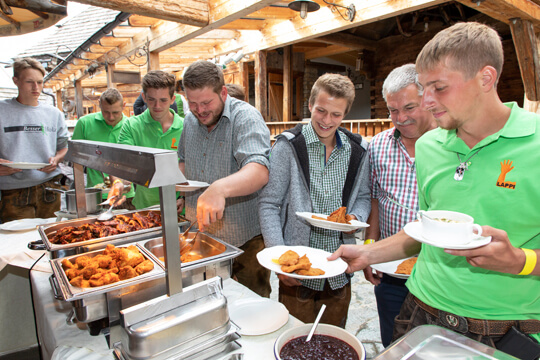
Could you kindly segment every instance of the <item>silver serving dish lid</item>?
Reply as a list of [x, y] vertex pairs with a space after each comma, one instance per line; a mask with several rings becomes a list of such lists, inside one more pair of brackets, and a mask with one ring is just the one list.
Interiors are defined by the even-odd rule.
[[450, 359], [499, 360], [516, 360], [516, 358], [505, 353], [452, 331], [435, 325], [423, 325], [413, 329], [408, 333], [396, 341], [373, 359], [380, 360], [392, 360], [396, 359], [409, 360], [431, 360], [435, 359], [439, 360]]

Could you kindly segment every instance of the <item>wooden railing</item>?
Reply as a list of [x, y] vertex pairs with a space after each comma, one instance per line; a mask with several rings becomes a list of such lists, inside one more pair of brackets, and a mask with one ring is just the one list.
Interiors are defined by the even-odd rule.
[[[341, 126], [354, 133], [360, 134], [368, 139], [379, 133], [392, 127], [393, 125], [390, 119], [362, 119], [358, 120], [343, 120]], [[277, 135], [281, 134], [284, 130], [290, 129], [301, 123], [308, 123], [309, 119], [301, 121], [281, 122], [268, 122], [266, 123], [270, 130], [271, 140], [273, 141]]]

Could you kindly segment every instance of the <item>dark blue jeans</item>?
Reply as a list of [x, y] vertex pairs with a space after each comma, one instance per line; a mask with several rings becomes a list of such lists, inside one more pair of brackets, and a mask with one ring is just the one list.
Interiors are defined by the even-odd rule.
[[383, 274], [382, 282], [379, 285], [375, 286], [374, 291], [377, 303], [382, 344], [385, 348], [391, 343], [392, 339], [395, 318], [400, 312], [401, 307], [409, 291], [405, 285], [406, 279], [398, 279], [385, 274]]

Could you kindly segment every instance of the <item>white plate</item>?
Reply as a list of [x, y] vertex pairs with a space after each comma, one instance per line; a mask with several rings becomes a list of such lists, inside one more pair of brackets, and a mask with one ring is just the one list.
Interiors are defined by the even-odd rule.
[[[275, 247], [266, 248], [258, 253], [257, 254], [257, 258], [260, 264], [268, 269], [273, 271], [279, 274], [283, 274], [298, 279], [320, 279], [333, 277], [344, 273], [347, 268], [347, 264], [340, 258], [333, 261], [328, 261], [327, 258], [331, 253], [318, 249], [302, 246], [273, 246]], [[314, 267], [325, 271], [325, 275], [313, 276], [300, 275], [293, 273], [287, 273], [282, 271], [280, 265], [272, 261], [272, 259], [277, 259], [288, 250], [295, 251], [301, 257], [306, 254], [313, 266]]]
[[189, 185], [176, 185], [176, 191], [184, 191], [182, 192], [190, 191], [194, 191], [203, 188], [207, 187], [211, 184], [209, 184], [205, 182], [189, 180], [189, 182], [188, 180]]
[[36, 163], [18, 162], [14, 162], [12, 163], [1, 163], [1, 165], [17, 169], [40, 169], [50, 165], [49, 163]]
[[421, 222], [412, 222], [405, 225], [404, 228], [405, 233], [420, 242], [437, 247], [447, 249], [454, 249], [458, 250], [463, 249], [471, 249], [486, 245], [491, 242], [491, 236], [485, 237], [481, 236], [477, 239], [464, 244], [456, 244], [444, 242], [437, 240], [428, 239], [422, 236]]
[[22, 231], [35, 230], [37, 226], [42, 225], [54, 220], [45, 219], [41, 218], [29, 218], [27, 219], [23, 219], [11, 221], [0, 225], [0, 229], [7, 231]]
[[265, 298], [238, 299], [229, 305], [229, 314], [232, 321], [241, 328], [239, 332], [242, 335], [259, 335], [271, 333], [279, 329], [288, 322], [289, 313], [286, 307], [282, 304], [273, 300]]
[[397, 268], [402, 262], [410, 258], [411, 257], [383, 263], [375, 264], [371, 265], [371, 268], [378, 271], [382, 272], [396, 278], [407, 279], [411, 275], [401, 274], [396, 274]]
[[314, 226], [322, 228], [331, 230], [344, 231], [352, 231], [361, 228], [369, 227], [369, 224], [355, 220], [350, 220], [350, 224], [337, 223], [332, 221], [322, 220], [312, 218], [312, 214], [313, 215], [326, 218], [329, 215], [318, 214], [307, 212], [297, 212], [296, 215], [304, 219], [309, 223]]

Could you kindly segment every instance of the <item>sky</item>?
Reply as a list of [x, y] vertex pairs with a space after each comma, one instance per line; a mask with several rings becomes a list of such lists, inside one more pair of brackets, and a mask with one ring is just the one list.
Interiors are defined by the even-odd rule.
[[[57, 28], [55, 25], [43, 30], [22, 35], [14, 36], [0, 37], [0, 49], [3, 49], [0, 53], [0, 62], [10, 62], [11, 58], [22, 52], [38, 42], [49, 34], [54, 32]], [[88, 5], [79, 4], [69, 1], [68, 4], [68, 16], [59, 22], [64, 22], [71, 17], [76, 15], [85, 9]]]

